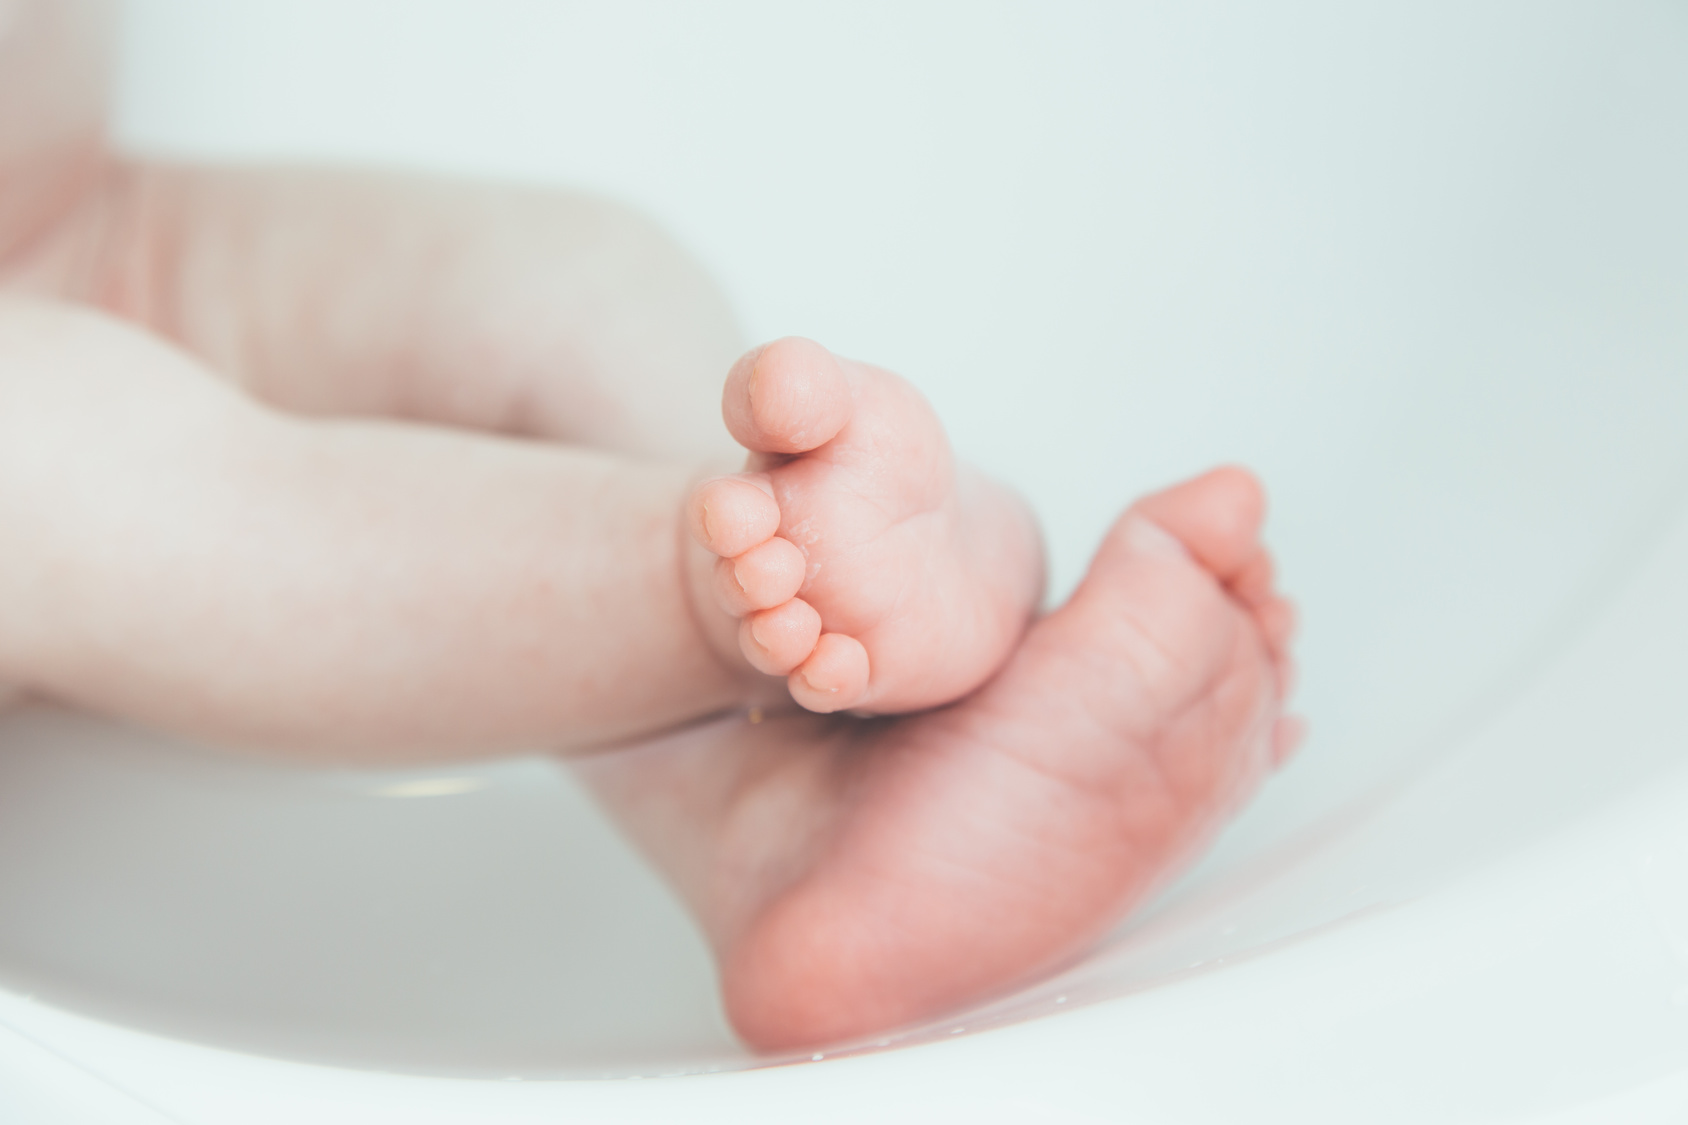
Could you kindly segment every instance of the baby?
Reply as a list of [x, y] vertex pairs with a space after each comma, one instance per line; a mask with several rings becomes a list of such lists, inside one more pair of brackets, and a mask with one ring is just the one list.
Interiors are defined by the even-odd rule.
[[[104, 25], [92, 3], [0, 0], [0, 682], [40, 695], [200, 737], [317, 759], [391, 762], [545, 747], [565, 754], [689, 903], [717, 952], [728, 1015], [748, 1043], [769, 1050], [836, 1042], [924, 1019], [1019, 983], [1074, 956], [1175, 871], [1295, 744], [1297, 725], [1283, 716], [1292, 616], [1258, 537], [1264, 498], [1246, 471], [1224, 468], [1141, 500], [1119, 518], [1070, 601], [1041, 617], [1042, 555], [1034, 520], [1012, 492], [955, 462], [934, 412], [903, 379], [798, 338], [775, 341], [738, 358], [726, 307], [697, 267], [640, 218], [594, 198], [341, 173], [172, 166], [113, 157], [103, 146]], [[719, 417], [749, 458], [725, 474]]]

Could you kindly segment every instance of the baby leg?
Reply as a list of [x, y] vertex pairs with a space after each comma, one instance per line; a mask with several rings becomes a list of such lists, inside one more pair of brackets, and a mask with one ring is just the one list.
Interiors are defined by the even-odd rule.
[[748, 674], [722, 664], [699, 629], [684, 576], [680, 508], [693, 472], [572, 448], [379, 421], [309, 421], [277, 413], [228, 388], [183, 354], [106, 316], [16, 299], [0, 303], [0, 542], [0, 681], [201, 737], [339, 753], [443, 753], [548, 746], [566, 750], [651, 732], [745, 700]]

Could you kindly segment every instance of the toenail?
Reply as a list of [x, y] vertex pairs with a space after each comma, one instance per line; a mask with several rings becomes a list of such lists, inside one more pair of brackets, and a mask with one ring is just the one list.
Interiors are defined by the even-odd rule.
[[713, 525], [712, 514], [708, 505], [706, 501], [702, 505], [701, 519], [706, 543], [713, 544], [716, 539], [716, 530]]
[[1127, 540], [1133, 549], [1150, 554], [1172, 555], [1189, 558], [1189, 551], [1178, 538], [1147, 517], [1133, 516], [1127, 523], [1126, 532]]
[[770, 645], [760, 636], [759, 627], [762, 621], [758, 620], [753, 620], [749, 628], [749, 631], [752, 642], [765, 653], [770, 650]]
[[837, 686], [827, 687], [823, 687], [817, 684], [805, 674], [801, 674], [804, 682], [811, 690], [831, 694], [837, 693], [839, 689]]

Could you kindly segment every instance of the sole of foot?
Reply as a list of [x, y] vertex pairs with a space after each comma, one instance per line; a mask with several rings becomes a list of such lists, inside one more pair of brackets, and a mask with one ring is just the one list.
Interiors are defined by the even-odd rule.
[[1288, 647], [1294, 612], [1272, 589], [1271, 561], [1257, 537], [1264, 502], [1258, 485], [1244, 472], [1227, 468], [1148, 498], [1118, 521], [1071, 601], [1036, 624], [1006, 667], [983, 691], [949, 709], [854, 731], [825, 772], [839, 803], [802, 869], [758, 905], [722, 953], [726, 1008], [743, 1037], [763, 1049], [786, 1049], [851, 1040], [931, 1018], [1024, 982], [1071, 959], [1182, 868], [1299, 740], [1299, 725], [1281, 713], [1292, 676]]
[[738, 621], [737, 642], [742, 657], [760, 673], [785, 677], [793, 699], [812, 712], [900, 713], [941, 705], [966, 695], [996, 671], [1023, 633], [1042, 590], [1043, 562], [1035, 521], [1013, 493], [955, 462], [941, 425], [924, 399], [905, 380], [880, 369], [838, 358], [813, 341], [788, 337], [753, 351], [734, 365], [723, 392], [723, 416], [732, 435], [750, 452], [744, 473], [703, 482], [689, 499], [688, 522], [694, 540], [716, 558], [711, 595], [718, 609]]

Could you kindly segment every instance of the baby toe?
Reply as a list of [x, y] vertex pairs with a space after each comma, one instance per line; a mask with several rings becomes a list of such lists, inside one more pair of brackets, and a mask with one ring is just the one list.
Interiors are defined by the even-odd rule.
[[1253, 608], [1253, 614], [1266, 644], [1275, 657], [1281, 660], [1287, 652], [1296, 628], [1296, 613], [1293, 603], [1283, 598], [1274, 596]]
[[792, 336], [770, 343], [740, 359], [729, 374], [723, 394], [723, 417], [730, 432], [741, 445], [756, 452], [791, 454], [806, 452], [830, 441], [848, 423], [855, 407], [851, 381], [836, 357], [816, 342]]
[[701, 484], [693, 492], [687, 504], [688, 525], [694, 539], [711, 552], [724, 558], [737, 557], [773, 537], [779, 528], [780, 510], [767, 480], [759, 474], [715, 478]]
[[808, 603], [798, 598], [792, 598], [784, 604], [749, 615], [741, 622], [739, 638], [741, 651], [749, 663], [760, 672], [771, 675], [788, 675], [813, 653], [821, 632], [821, 617]]
[[1259, 553], [1258, 536], [1265, 512], [1265, 492], [1253, 474], [1239, 467], [1227, 466], [1211, 471], [1140, 500], [1134, 508], [1181, 540], [1194, 556], [1222, 582], [1232, 583]]
[[831, 713], [855, 706], [866, 693], [869, 677], [869, 662], [865, 648], [855, 638], [842, 634], [828, 633], [820, 636], [811, 655], [788, 678], [788, 687], [795, 701], [808, 710], [821, 713]]
[[1253, 558], [1243, 564], [1229, 582], [1229, 589], [1244, 605], [1252, 609], [1267, 603], [1274, 597], [1275, 568], [1271, 555], [1263, 548], [1257, 550]]
[[719, 603], [726, 612], [735, 617], [781, 605], [795, 597], [802, 585], [806, 568], [806, 561], [801, 551], [787, 540], [775, 536], [735, 558], [719, 560], [716, 565], [716, 584]]
[[1273, 767], [1280, 767], [1293, 757], [1305, 740], [1307, 729], [1306, 722], [1297, 715], [1280, 717], [1274, 725], [1271, 750]]

